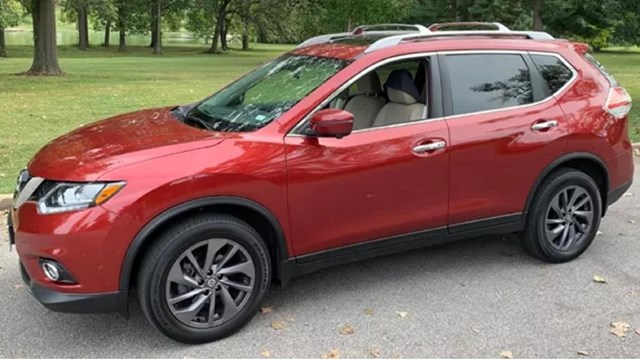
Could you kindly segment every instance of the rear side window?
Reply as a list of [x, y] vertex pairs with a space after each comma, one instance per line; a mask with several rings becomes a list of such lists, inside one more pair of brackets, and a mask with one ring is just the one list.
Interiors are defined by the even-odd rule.
[[616, 87], [620, 85], [618, 83], [612, 75], [610, 75], [603, 65], [598, 61], [591, 55], [587, 53], [586, 55], [585, 53], [585, 58], [590, 62], [599, 70], [601, 74], [607, 78], [612, 87]]
[[454, 115], [505, 108], [532, 103], [533, 99], [532, 86], [529, 69], [521, 55], [515, 54], [465, 54], [461, 55], [446, 55], [451, 88]]
[[532, 54], [531, 56], [538, 70], [544, 79], [551, 94], [555, 94], [559, 90], [572, 79], [573, 73], [559, 58], [549, 55]]

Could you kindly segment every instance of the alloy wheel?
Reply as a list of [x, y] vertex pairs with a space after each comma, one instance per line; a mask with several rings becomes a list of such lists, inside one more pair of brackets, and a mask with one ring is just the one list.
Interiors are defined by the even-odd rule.
[[547, 209], [545, 219], [545, 234], [547, 242], [555, 249], [561, 251], [567, 251], [577, 246], [586, 238], [590, 231], [594, 220], [594, 212], [593, 199], [587, 190], [580, 186], [572, 185], [561, 189], [552, 199]]
[[228, 239], [209, 239], [197, 243], [183, 252], [171, 266], [166, 282], [166, 302], [172, 314], [181, 322], [186, 325], [199, 328], [210, 328], [218, 326], [228, 321], [238, 314], [247, 303], [254, 288], [255, 282], [255, 265], [245, 248], [236, 242]]

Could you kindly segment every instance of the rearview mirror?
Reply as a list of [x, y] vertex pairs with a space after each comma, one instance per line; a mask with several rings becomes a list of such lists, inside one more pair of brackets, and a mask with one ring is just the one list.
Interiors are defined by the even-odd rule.
[[324, 137], [334, 137], [339, 139], [350, 134], [352, 132], [354, 119], [353, 114], [347, 111], [338, 109], [323, 109], [314, 114], [310, 121], [311, 128], [317, 136]]

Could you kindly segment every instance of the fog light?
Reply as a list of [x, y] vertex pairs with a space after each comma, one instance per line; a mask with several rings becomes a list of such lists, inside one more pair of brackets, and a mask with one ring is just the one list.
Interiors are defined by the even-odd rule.
[[44, 273], [47, 277], [48, 278], [53, 281], [58, 281], [60, 278], [60, 273], [58, 267], [54, 263], [46, 261], [43, 261], [41, 265]]

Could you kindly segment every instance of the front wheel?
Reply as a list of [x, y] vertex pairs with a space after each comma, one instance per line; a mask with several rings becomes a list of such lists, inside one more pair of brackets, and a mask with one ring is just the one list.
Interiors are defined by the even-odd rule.
[[600, 224], [602, 204], [600, 194], [597, 185], [591, 177], [581, 171], [565, 168], [553, 172], [543, 182], [532, 203], [522, 240], [524, 248], [532, 255], [546, 261], [556, 263], [569, 261], [577, 257], [587, 249], [595, 237]]
[[267, 250], [260, 235], [246, 223], [232, 216], [203, 214], [178, 223], [159, 237], [144, 258], [138, 280], [138, 296], [144, 313], [153, 325], [170, 338], [185, 343], [201, 343], [213, 341], [230, 335], [247, 323], [255, 314], [260, 302], [266, 293], [270, 282], [271, 269]]

